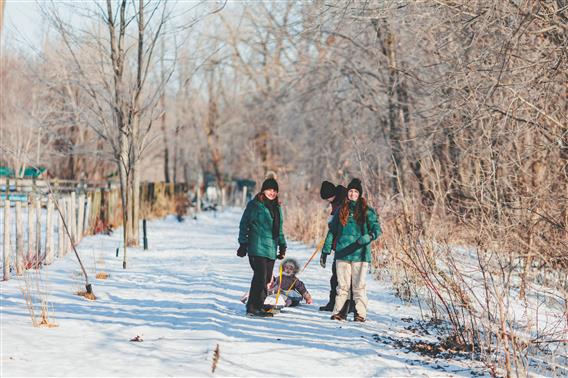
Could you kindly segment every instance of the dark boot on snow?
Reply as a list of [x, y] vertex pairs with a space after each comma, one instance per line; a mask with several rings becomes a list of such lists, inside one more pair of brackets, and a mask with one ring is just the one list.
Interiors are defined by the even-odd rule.
[[330, 319], [333, 320], [341, 321], [345, 321], [347, 319], [340, 313], [335, 314], [331, 315]]
[[267, 318], [275, 316], [270, 312], [269, 312], [262, 310], [257, 310], [253, 312], [247, 312], [247, 317], [252, 317]]
[[319, 307], [319, 311], [323, 311], [332, 312], [335, 305], [330, 302], [329, 302], [324, 306]]
[[364, 322], [367, 320], [361, 316], [357, 315], [354, 317], [354, 321], [357, 322]]

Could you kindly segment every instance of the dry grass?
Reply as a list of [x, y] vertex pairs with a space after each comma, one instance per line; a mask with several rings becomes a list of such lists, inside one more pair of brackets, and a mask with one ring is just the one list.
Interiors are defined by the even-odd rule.
[[25, 270], [23, 276], [23, 286], [21, 288], [32, 323], [33, 327], [46, 327], [51, 328], [56, 327], [55, 323], [51, 321], [48, 296], [49, 291], [40, 270]]
[[326, 236], [328, 228], [327, 223], [328, 217], [331, 209], [326, 206], [325, 202], [318, 198], [309, 198], [308, 200], [304, 197], [302, 198], [292, 198], [284, 205], [285, 215], [284, 229], [286, 237], [295, 240], [301, 241], [309, 245], [317, 245]]
[[[415, 204], [407, 203], [391, 204], [383, 209], [383, 224], [385, 249], [381, 252], [384, 256], [385, 268], [399, 297], [405, 300], [418, 300], [434, 319], [444, 319], [447, 323], [448, 339], [470, 351], [472, 356], [485, 362], [488, 367], [498, 367], [503, 375], [526, 375], [534, 361], [539, 361], [546, 366], [556, 366], [561, 360], [561, 351], [543, 353], [537, 344], [541, 338], [548, 348], [555, 339], [562, 339], [563, 327], [548, 328], [545, 335], [538, 327], [538, 319], [560, 314], [562, 306], [566, 306], [566, 279], [558, 278], [543, 284], [538, 282], [537, 276], [563, 277], [552, 266], [542, 267], [532, 275], [523, 275], [523, 258], [521, 246], [516, 242], [515, 233], [522, 231], [506, 224], [504, 216], [499, 223], [490, 221], [484, 222], [472, 219], [459, 225], [430, 214], [428, 219], [424, 219], [425, 211]], [[542, 305], [543, 290], [556, 293], [554, 303], [548, 302], [546, 307]], [[525, 294], [519, 294], [519, 287], [525, 280]], [[518, 313], [519, 307], [525, 310], [522, 318]], [[540, 335], [535, 338], [527, 335]]]
[[42, 314], [42, 316], [40, 322], [39, 321], [38, 327], [50, 328], [54, 328], [58, 327], [58, 325], [52, 322], [50, 322], [48, 318]]
[[107, 277], [111, 276], [108, 273], [104, 272], [100, 272], [96, 273], [96, 279], [104, 280], [109, 278]]
[[93, 293], [89, 293], [86, 291], [78, 291], [74, 294], [76, 295], [84, 297], [89, 300], [91, 300], [93, 301], [97, 299], [95, 295]]
[[[551, 316], [551, 308], [558, 316], [568, 305], [568, 279], [560, 273], [557, 266], [536, 263], [533, 256], [533, 265], [526, 268], [518, 235], [523, 229], [515, 229], [515, 224], [495, 223], [490, 220], [468, 219], [458, 223], [449, 216], [430, 212], [411, 200], [383, 202], [371, 199], [378, 213], [383, 231], [380, 241], [373, 244], [373, 257], [372, 266], [375, 270], [375, 277], [390, 281], [396, 293], [402, 300], [419, 302], [424, 319], [443, 320], [446, 325], [444, 339], [452, 345], [416, 345], [415, 349], [439, 353], [444, 350], [465, 352], [473, 358], [483, 360], [489, 368], [502, 374], [526, 375], [530, 365], [537, 361], [553, 370], [562, 364], [562, 346], [554, 340], [565, 340], [565, 325], [557, 324], [544, 332], [538, 328], [538, 319]], [[325, 232], [326, 213], [322, 214], [321, 201], [289, 201], [286, 205], [286, 236], [310, 244]], [[523, 306], [527, 320], [519, 319], [514, 307]], [[556, 370], [559, 375], [566, 370]], [[518, 289], [524, 285], [524, 292]]]
[[218, 343], [213, 353], [212, 366], [212, 373], [214, 373], [217, 367], [218, 363], [220, 359], [220, 347]]
[[99, 254], [98, 259], [94, 260], [94, 252], [93, 250], [94, 267], [94, 271], [96, 279], [104, 280], [108, 278], [109, 274], [103, 271], [97, 272], [98, 269], [103, 268], [104, 268], [106, 264], [105, 261], [104, 256], [103, 254]]

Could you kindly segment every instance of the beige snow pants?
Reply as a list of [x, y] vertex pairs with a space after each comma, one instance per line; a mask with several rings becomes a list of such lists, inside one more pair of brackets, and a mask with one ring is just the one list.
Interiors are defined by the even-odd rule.
[[349, 296], [350, 289], [353, 288], [353, 299], [355, 303], [355, 307], [358, 315], [366, 319], [368, 302], [366, 287], [366, 278], [369, 262], [356, 262], [337, 260], [336, 263], [337, 276], [338, 280], [337, 294], [333, 314], [339, 313]]

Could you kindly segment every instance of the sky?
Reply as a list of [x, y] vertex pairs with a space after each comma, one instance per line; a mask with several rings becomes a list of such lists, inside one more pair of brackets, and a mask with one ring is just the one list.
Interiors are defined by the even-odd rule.
[[46, 29], [46, 24], [42, 19], [39, 3], [34, 0], [6, 0], [5, 11], [4, 28], [2, 32], [2, 47], [6, 42], [8, 46], [24, 50], [34, 50], [40, 48], [43, 33]]
[[[49, 24], [42, 14], [41, 6], [54, 5], [65, 19], [71, 22], [82, 19], [73, 13], [72, 6], [78, 6], [77, 10], [84, 9], [90, 5], [94, 5], [96, 1], [78, 0], [5, 0], [4, 26], [2, 32], [2, 49], [6, 48], [15, 49], [25, 52], [32, 53], [40, 50], [44, 39], [49, 32]], [[175, 22], [182, 25], [190, 22], [192, 14], [202, 14], [203, 7], [196, 7], [203, 0], [180, 0], [176, 1], [168, 1], [168, 7], [175, 8]], [[230, 1], [223, 8], [224, 13], [234, 13], [241, 1]], [[206, 3], [210, 9], [214, 9], [216, 2], [212, 1]]]

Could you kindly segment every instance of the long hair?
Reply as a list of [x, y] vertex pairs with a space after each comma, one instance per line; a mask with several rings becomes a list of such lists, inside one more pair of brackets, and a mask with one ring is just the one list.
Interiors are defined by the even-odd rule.
[[[354, 218], [357, 224], [362, 225], [365, 223], [365, 219], [368, 207], [366, 199], [360, 196], [357, 201], [354, 213]], [[346, 197], [340, 209], [339, 214], [339, 220], [344, 227], [347, 223], [349, 215], [349, 199]]]
[[[259, 192], [255, 195], [254, 199], [255, 199], [260, 202], [262, 202], [267, 199], [263, 192]], [[279, 206], [280, 204], [281, 206], [281, 202], [278, 196], [278, 194], [275, 199]]]

